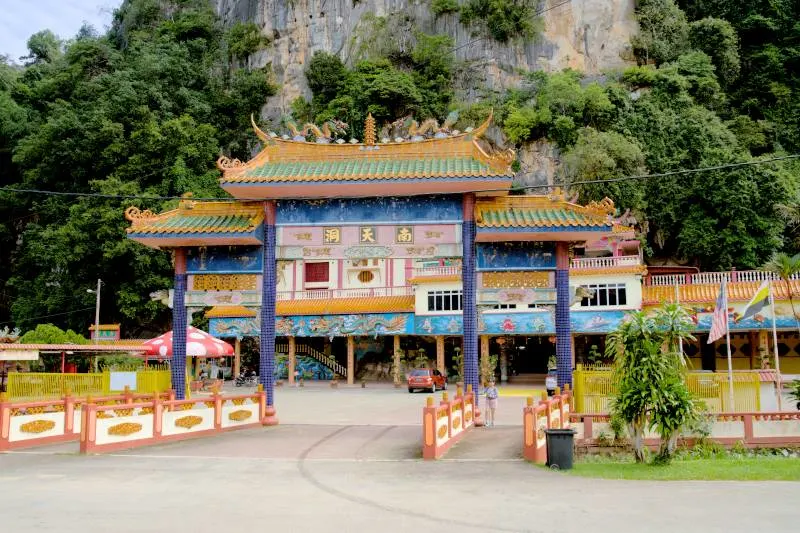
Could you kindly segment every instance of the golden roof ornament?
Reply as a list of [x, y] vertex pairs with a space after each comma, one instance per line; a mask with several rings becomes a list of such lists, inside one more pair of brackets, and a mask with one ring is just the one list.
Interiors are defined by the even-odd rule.
[[365, 121], [364, 134], [364, 144], [371, 146], [376, 144], [376, 139], [375, 120], [369, 112]]

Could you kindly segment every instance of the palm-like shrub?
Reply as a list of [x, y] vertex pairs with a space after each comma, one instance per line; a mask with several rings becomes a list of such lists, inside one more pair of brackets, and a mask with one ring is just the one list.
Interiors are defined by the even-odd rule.
[[645, 462], [644, 434], [647, 429], [654, 429], [659, 433], [661, 444], [658, 458], [659, 462], [668, 462], [675, 449], [680, 430], [696, 416], [696, 406], [686, 385], [684, 373], [685, 365], [682, 355], [675, 350], [681, 339], [690, 339], [691, 320], [686, 310], [675, 304], [665, 304], [652, 315], [642, 312], [632, 312], [618, 329], [609, 336], [607, 344], [607, 356], [614, 358], [614, 379], [616, 387], [616, 395], [612, 403], [612, 415], [627, 423], [636, 462]]

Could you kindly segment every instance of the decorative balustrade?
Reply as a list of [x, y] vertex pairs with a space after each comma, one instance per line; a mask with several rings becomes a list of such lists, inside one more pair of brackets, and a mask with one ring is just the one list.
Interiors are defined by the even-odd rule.
[[266, 396], [260, 386], [255, 394], [224, 396], [216, 392], [209, 397], [185, 400], [163, 399], [155, 394], [151, 400], [140, 400], [122, 405], [104, 405], [95, 402], [83, 403], [81, 410], [80, 453], [102, 453], [203, 436], [208, 436], [227, 431], [267, 425], [278, 424], [274, 408], [266, 405]]
[[107, 409], [125, 411], [134, 403], [158, 399], [163, 401], [174, 400], [174, 395], [172, 391], [150, 394], [136, 394], [127, 389], [121, 394], [100, 396], [95, 398], [74, 396], [70, 393], [59, 399], [54, 399], [31, 401], [12, 401], [0, 394], [0, 451], [20, 449], [50, 444], [79, 440], [82, 423], [82, 406], [88, 403], [105, 406]]
[[[751, 412], [737, 413], [723, 412], [706, 415], [706, 419], [709, 435], [686, 435], [681, 437], [679, 444], [691, 445], [701, 438], [727, 447], [744, 445], [749, 448], [760, 447], [797, 446], [800, 442], [800, 412], [773, 412], [769, 413]], [[578, 446], [602, 446], [612, 432], [610, 414], [582, 413], [575, 412], [569, 416], [572, 428], [576, 431], [575, 441]], [[661, 441], [655, 429], [647, 429], [644, 436], [644, 444], [652, 449], [656, 449]]]
[[409, 296], [414, 294], [412, 286], [399, 286], [397, 287], [352, 288], [348, 289], [320, 289], [297, 291], [278, 291], [276, 295], [278, 301], [313, 300], [323, 300], [353, 298], [388, 297], [395, 296]]
[[567, 383], [563, 394], [558, 387], [553, 396], [549, 398], [545, 392], [538, 404], [533, 397], [528, 397], [523, 412], [523, 458], [541, 464], [546, 463], [547, 456], [546, 439], [546, 429], [571, 429], [570, 423], [572, 394]]
[[[780, 279], [777, 275], [771, 272], [755, 270], [745, 271], [734, 271], [725, 272], [703, 272], [691, 274], [677, 274], [648, 276], [645, 281], [646, 285], [659, 286], [692, 285], [705, 284], [720, 284], [723, 280], [727, 282], [748, 282], [779, 281]], [[800, 280], [800, 274], [796, 274], [789, 279], [796, 280]]]
[[460, 276], [462, 271], [462, 266], [434, 266], [432, 267], [422, 267], [406, 269], [406, 275], [407, 279], [423, 277], [450, 276]]
[[642, 264], [641, 259], [638, 255], [632, 255], [628, 256], [596, 257], [572, 258], [570, 267], [575, 270], [613, 268], [622, 267], [638, 266]]
[[468, 430], [474, 426], [479, 413], [475, 404], [475, 396], [469, 384], [465, 395], [459, 386], [455, 398], [450, 400], [447, 392], [443, 392], [441, 401], [437, 407], [433, 396], [428, 397], [426, 405], [423, 409], [423, 459], [439, 459], [457, 442], [463, 437]]

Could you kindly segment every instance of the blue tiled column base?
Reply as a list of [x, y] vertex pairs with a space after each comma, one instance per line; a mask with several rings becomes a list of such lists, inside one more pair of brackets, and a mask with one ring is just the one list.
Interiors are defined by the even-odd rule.
[[274, 406], [274, 379], [275, 357], [275, 321], [276, 299], [276, 259], [275, 255], [276, 237], [276, 227], [272, 224], [268, 224], [265, 220], [264, 227], [262, 300], [260, 319], [260, 343], [259, 380], [266, 393], [266, 402], [268, 406]]
[[475, 399], [476, 407], [478, 403], [479, 379], [478, 336], [477, 319], [476, 290], [475, 249], [474, 243], [476, 232], [476, 225], [474, 221], [464, 221], [462, 229], [463, 257], [462, 275], [463, 291], [463, 351], [464, 383], [471, 386], [476, 395]]
[[571, 340], [570, 315], [569, 270], [556, 270], [556, 282], [557, 298], [555, 319], [556, 341], [557, 379], [558, 385], [563, 388], [566, 383], [572, 386], [572, 363]]
[[186, 381], [186, 355], [187, 313], [185, 305], [185, 295], [187, 284], [187, 274], [175, 274], [173, 302], [173, 340], [171, 365], [171, 385], [177, 399], [185, 399]]

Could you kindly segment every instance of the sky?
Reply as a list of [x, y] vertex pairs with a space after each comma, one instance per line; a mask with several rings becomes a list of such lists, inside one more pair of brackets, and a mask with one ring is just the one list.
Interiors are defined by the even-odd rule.
[[66, 39], [73, 38], [85, 21], [93, 25], [98, 32], [103, 33], [110, 25], [113, 10], [121, 4], [123, 0], [0, 0], [0, 55], [6, 55], [16, 62], [21, 63], [19, 57], [28, 55], [26, 43], [30, 35], [48, 28], [61, 38]]

